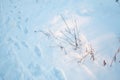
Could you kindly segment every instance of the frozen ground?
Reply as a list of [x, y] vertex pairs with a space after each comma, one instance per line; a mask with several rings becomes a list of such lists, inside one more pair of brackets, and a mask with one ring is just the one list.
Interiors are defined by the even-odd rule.
[[[85, 64], [77, 64], [74, 60], [73, 62], [72, 57], [67, 56], [58, 49], [57, 49], [50, 47], [53, 43], [47, 38], [39, 33], [36, 33], [33, 31], [43, 29], [41, 30], [53, 29], [53, 30], [57, 28], [57, 30], [62, 29], [64, 26], [60, 19], [59, 15], [62, 14], [66, 17], [67, 22], [71, 25], [72, 25], [71, 19], [78, 19], [78, 25], [81, 26], [81, 32], [91, 41], [101, 54], [108, 53], [103, 56], [109, 60], [109, 59], [108, 55], [112, 56], [114, 52], [114, 51], [118, 45], [116, 42], [116, 37], [120, 32], [120, 6], [113, 0], [103, 0], [105, 1], [97, 0], [90, 0], [92, 1], [86, 0], [33, 0], [0, 0], [0, 80], [119, 80], [120, 78], [119, 73], [120, 75], [120, 64], [118, 63], [114, 64], [114, 66], [110, 68], [109, 66], [103, 67], [101, 62], [100, 64], [89, 61]], [[101, 55], [97, 55], [100, 56], [101, 58]]]

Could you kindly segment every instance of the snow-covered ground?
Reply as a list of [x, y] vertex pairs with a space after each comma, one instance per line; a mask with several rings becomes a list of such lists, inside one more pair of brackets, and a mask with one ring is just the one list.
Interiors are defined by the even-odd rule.
[[[120, 34], [120, 5], [115, 2], [115, 0], [103, 0], [105, 1], [99, 0], [45, 0], [0, 0], [0, 80], [119, 80], [120, 78], [119, 73], [120, 75], [120, 65], [118, 62], [112, 65], [114, 66], [110, 67], [107, 65], [108, 66], [103, 67], [102, 62], [102, 60], [107, 59], [108, 64], [109, 64], [111, 59], [119, 45], [117, 41], [118, 34], [119, 36]], [[59, 31], [64, 29], [66, 25], [65, 25], [60, 16], [60, 14], [64, 16], [68, 25], [72, 28], [75, 26], [74, 21], [76, 18], [77, 22], [77, 26], [81, 27], [80, 28], [80, 32], [84, 35], [82, 35], [83, 41], [88, 41], [93, 44], [98, 54], [95, 55], [99, 57], [99, 59], [95, 62], [90, 61], [92, 60], [85, 60], [85, 63], [79, 64], [73, 59], [77, 57], [79, 56], [77, 55], [73, 55], [71, 50], [69, 55], [65, 55], [62, 51], [55, 47], [52, 46], [54, 46], [52, 40], [43, 35], [38, 32], [38, 33], [34, 32], [37, 30], [46, 30], [50, 29], [53, 30], [56, 36], [62, 36], [59, 32]]]

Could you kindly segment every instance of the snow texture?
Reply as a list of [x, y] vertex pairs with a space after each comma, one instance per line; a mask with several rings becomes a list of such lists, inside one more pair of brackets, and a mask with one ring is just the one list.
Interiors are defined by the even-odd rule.
[[[39, 1], [38, 0], [31, 0], [30, 2], [29, 0], [25, 0], [26, 3], [28, 3], [28, 4], [24, 4], [24, 2], [21, 1], [17, 1], [17, 0], [2, 0], [0, 1], [0, 80], [65, 80], [64, 75], [62, 74], [63, 72], [60, 71], [59, 69], [57, 69], [58, 68], [51, 64], [49, 61], [49, 59], [51, 62], [52, 58], [48, 58], [47, 60], [46, 57], [47, 54], [45, 55], [45, 53], [44, 54], [42, 53], [41, 46], [42, 46], [42, 44], [41, 42], [40, 39], [37, 38], [40, 37], [40, 35], [36, 36], [36, 34], [34, 34], [34, 24], [32, 22], [34, 22], [36, 13], [34, 14], [34, 11], [32, 13], [31, 10], [34, 10], [34, 7], [37, 7], [39, 5], [37, 4]], [[32, 9], [29, 10], [29, 11], [24, 11], [28, 9], [27, 6], [31, 7]], [[35, 6], [32, 8], [32, 6]], [[28, 5], [31, 4], [30, 6]], [[31, 20], [34, 19], [33, 21]], [[37, 10], [35, 12], [37, 12]], [[31, 23], [33, 24], [31, 25]], [[46, 64], [48, 64], [47, 66]], [[52, 68], [53, 66], [54, 68]], [[24, 5], [27, 5], [27, 6]]]
[[[105, 3], [101, 1], [96, 1], [94, 0], [93, 2], [88, 0], [68, 0], [70, 1], [64, 0], [0, 0], [0, 80], [119, 80], [120, 78], [119, 76], [120, 70], [119, 66], [116, 66], [110, 70], [110, 68], [103, 68], [100, 64], [94, 63], [92, 64], [89, 60], [88, 65], [83, 64], [82, 66], [81, 66], [74, 61], [73, 56], [69, 56], [63, 54], [65, 53], [51, 46], [55, 46], [54, 45], [51, 39], [42, 35], [39, 33], [35, 33], [35, 30], [42, 30], [52, 29], [57, 31], [60, 30], [64, 29], [65, 25], [61, 19], [59, 15], [60, 14], [64, 14], [64, 16], [66, 16], [71, 15], [72, 17], [64, 17], [67, 19], [67, 23], [70, 25], [74, 26], [73, 23], [73, 19], [72, 21], [68, 18], [72, 18], [74, 17], [78, 19], [79, 24], [77, 25], [81, 26], [81, 32], [86, 33], [84, 34], [89, 33], [87, 35], [91, 43], [97, 43], [94, 45], [99, 45], [103, 44], [102, 40], [104, 35], [107, 30], [109, 34], [109, 31], [106, 29], [109, 29], [110, 31], [114, 30], [114, 32], [118, 32], [120, 30], [119, 26], [119, 22], [118, 15], [117, 16], [115, 12], [116, 12], [120, 13], [120, 11], [118, 11], [120, 7], [110, 7], [112, 6], [116, 6], [113, 1], [109, 3], [110, 0], [105, 0]], [[117, 43], [113, 45], [116, 47], [111, 48], [110, 46], [114, 44], [112, 43], [108, 48], [110, 48], [113, 52], [113, 48], [116, 48]], [[107, 43], [107, 39], [113, 40], [111, 38], [110, 39], [108, 35], [104, 36]], [[111, 32], [112, 36], [110, 35], [111, 37], [115, 37], [114, 33]], [[114, 27], [113, 23], [116, 24], [117, 28], [112, 28]], [[105, 26], [113, 26], [111, 29], [110, 28]], [[101, 38], [100, 39], [95, 36], [101, 36]], [[57, 36], [58, 35], [62, 36], [58, 32]], [[90, 27], [86, 28], [89, 24]], [[94, 41], [93, 38], [97, 40]], [[96, 34], [97, 35], [92, 35], [92, 34]], [[113, 42], [115, 42], [114, 39]], [[77, 54], [76, 57], [78, 57]], [[98, 10], [100, 11], [95, 11]], [[115, 16], [110, 16], [113, 15]], [[101, 42], [100, 44], [98, 43]]]

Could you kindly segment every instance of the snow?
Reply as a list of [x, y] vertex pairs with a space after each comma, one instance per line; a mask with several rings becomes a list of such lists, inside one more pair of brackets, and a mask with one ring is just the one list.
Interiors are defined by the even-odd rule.
[[[119, 24], [119, 16], [120, 11], [119, 9], [120, 7], [116, 6], [113, 1], [105, 0], [105, 3], [101, 1], [94, 1], [96, 0], [90, 1], [84, 0], [78, 1], [72, 0], [66, 1], [68, 0], [59, 0], [61, 1], [55, 0], [0, 0], [0, 80], [117, 80], [120, 78], [119, 74], [120, 72], [119, 63], [115, 63], [118, 65], [112, 65], [115, 67], [110, 68], [109, 66], [103, 67], [101, 62], [100, 64], [101, 59], [106, 58], [107, 58], [109, 61], [115, 50], [115, 49], [120, 45], [116, 43], [116, 39], [117, 35], [115, 34], [118, 34], [120, 29]], [[93, 62], [88, 59], [84, 61], [87, 64], [81, 63], [83, 64], [78, 64], [76, 60], [79, 60], [80, 57], [76, 52], [74, 56], [74, 52], [70, 47], [69, 50], [69, 55], [65, 55], [64, 52], [59, 49], [55, 47], [50, 47], [52, 46], [56, 46], [53, 41], [49, 38], [39, 33], [35, 33], [35, 29], [37, 31], [42, 30], [46, 30], [50, 29], [53, 30], [55, 35], [60, 37], [63, 36], [60, 32], [60, 30], [64, 30], [66, 26], [62, 20], [60, 16], [61, 13], [65, 18], [67, 23], [72, 29], [75, 25], [74, 20], [77, 19], [77, 24], [80, 28], [80, 32], [83, 34], [79, 37], [81, 37], [84, 44], [86, 44], [90, 41], [93, 45], [94, 47], [98, 48], [97, 50], [102, 52], [97, 52], [103, 54], [97, 54], [97, 56], [101, 58], [96, 61], [97, 62]], [[108, 53], [104, 55], [104, 58], [102, 55], [106, 52]], [[108, 54], [110, 54], [110, 57], [108, 57]], [[83, 46], [87, 46], [89, 45], [85, 45]], [[107, 50], [103, 50], [106, 49], [107, 46]]]

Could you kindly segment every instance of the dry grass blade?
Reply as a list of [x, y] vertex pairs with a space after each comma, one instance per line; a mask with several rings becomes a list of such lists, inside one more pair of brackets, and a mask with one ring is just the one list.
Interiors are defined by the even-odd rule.
[[94, 62], [95, 59], [94, 54], [95, 54], [95, 50], [93, 49], [91, 45], [90, 46], [90, 52], [89, 52], [91, 56], [91, 58]]
[[71, 30], [68, 25], [64, 17], [62, 16], [64, 15], [60, 15], [65, 24], [67, 28], [67, 30], [70, 34], [71, 32]]
[[105, 65], [107, 64], [105, 60], [103, 60], [103, 66], [107, 66]]
[[[114, 55], [110, 65], [110, 68], [112, 66], [113, 62], [116, 62], [117, 58], [117, 56], [120, 52], [120, 47], [119, 47]], [[118, 41], [120, 44], [120, 38], [119, 36]]]
[[111, 60], [110, 68], [112, 66], [113, 62], [116, 62], [117, 56], [119, 52], [119, 48], [113, 57], [112, 62]]
[[40, 30], [38, 31], [33, 31], [36, 32], [40, 32], [44, 34], [45, 36], [50, 37], [50, 34], [47, 32]]

